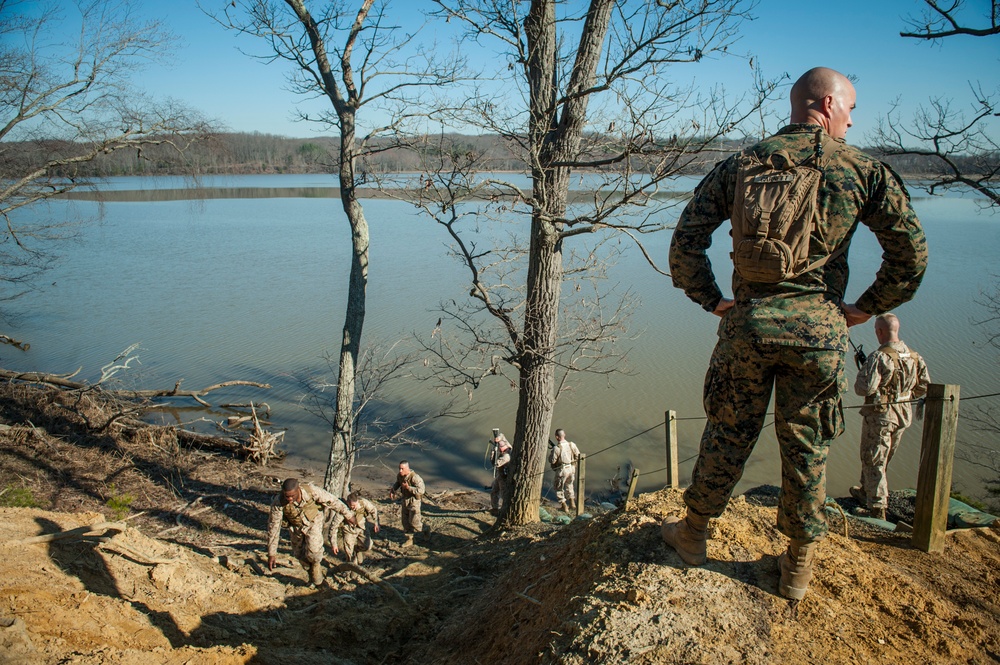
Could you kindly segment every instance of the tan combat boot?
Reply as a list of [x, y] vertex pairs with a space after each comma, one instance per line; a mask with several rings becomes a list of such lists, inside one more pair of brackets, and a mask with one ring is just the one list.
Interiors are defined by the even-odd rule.
[[405, 534], [405, 539], [403, 544], [403, 548], [408, 548], [414, 545], [414, 534], [410, 533]]
[[862, 517], [866, 517], [885, 521], [887, 520], [886, 507], [871, 507], [869, 508], [860, 508], [856, 510], [854, 514]]
[[779, 593], [784, 597], [794, 600], [800, 600], [805, 596], [809, 582], [812, 577], [812, 566], [818, 543], [792, 539], [785, 553], [780, 555], [778, 560], [780, 571]]
[[667, 517], [661, 525], [661, 535], [666, 544], [675, 549], [681, 558], [690, 565], [704, 565], [707, 560], [707, 529], [709, 518], [700, 516], [688, 511], [684, 519], [673, 516]]
[[575, 499], [567, 499], [567, 504], [570, 511], [576, 511], [576, 503]]
[[565, 501], [561, 501], [558, 506], [557, 509], [563, 512], [568, 512], [568, 508], [566, 503]]
[[324, 577], [321, 562], [313, 562], [310, 567], [310, 580], [313, 585], [318, 586], [322, 584]]

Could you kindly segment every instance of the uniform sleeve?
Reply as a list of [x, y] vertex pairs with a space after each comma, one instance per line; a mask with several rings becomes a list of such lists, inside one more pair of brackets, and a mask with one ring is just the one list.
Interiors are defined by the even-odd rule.
[[572, 450], [574, 458], [574, 461], [578, 459], [579, 458], [581, 453], [579, 449], [575, 443], [571, 442]]
[[707, 311], [713, 311], [723, 296], [715, 277], [707, 251], [712, 242], [712, 235], [731, 214], [732, 202], [728, 193], [731, 170], [735, 161], [733, 157], [716, 166], [701, 182], [695, 190], [694, 195], [681, 214], [671, 240], [669, 255], [669, 264], [673, 285], [683, 290], [686, 295]]
[[424, 482], [420, 476], [416, 474], [413, 474], [413, 481], [411, 484], [411, 488], [416, 496], [421, 499], [425, 493], [425, 486]]
[[283, 512], [281, 506], [275, 501], [273, 501], [270, 508], [268, 523], [268, 535], [267, 546], [268, 556], [272, 557], [277, 555], [278, 547], [283, 516]]
[[874, 281], [856, 301], [856, 306], [866, 313], [875, 315], [893, 310], [913, 297], [924, 276], [928, 260], [928, 249], [923, 229], [910, 203], [909, 195], [898, 176], [887, 166], [881, 165], [879, 182], [872, 185], [873, 194], [865, 211], [862, 222], [872, 230], [883, 250], [883, 260]]
[[923, 398], [927, 393], [928, 387], [931, 381], [927, 365], [922, 356], [918, 356], [917, 381], [911, 392], [912, 396], [917, 399]]
[[888, 377], [891, 373], [890, 361], [888, 356], [882, 352], [876, 351], [871, 354], [857, 376], [854, 386], [855, 393], [860, 396], [867, 397], [877, 394], [885, 377]]
[[351, 512], [344, 502], [329, 492], [310, 483], [308, 489], [316, 502], [342, 516], [341, 519], [351, 516]]
[[377, 525], [379, 524], [377, 507], [373, 502], [366, 499], [361, 499], [362, 502], [367, 513], [370, 518], [371, 522]]
[[511, 457], [508, 451], [498, 456], [495, 466], [498, 468], [502, 467], [509, 463], [511, 458]]

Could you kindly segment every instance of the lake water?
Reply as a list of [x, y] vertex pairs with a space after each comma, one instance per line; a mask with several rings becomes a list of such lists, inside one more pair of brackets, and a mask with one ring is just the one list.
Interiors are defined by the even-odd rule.
[[[34, 290], [8, 307], [20, 316], [5, 328], [8, 334], [32, 343], [29, 353], [0, 347], [0, 364], [11, 369], [63, 373], [82, 368], [79, 378], [95, 381], [104, 365], [131, 344], [140, 343], [140, 362], [127, 380], [144, 388], [167, 388], [182, 378], [188, 390], [235, 378], [271, 383], [271, 391], [237, 389], [209, 394], [211, 403], [267, 401], [275, 427], [286, 428], [287, 467], [322, 470], [329, 448], [328, 425], [300, 408], [301, 378], [323, 369], [325, 353], [337, 354], [344, 309], [349, 250], [348, 227], [338, 199], [331, 198], [332, 176], [218, 176], [202, 179], [198, 186], [224, 188], [226, 198], [120, 202], [57, 201], [29, 212], [58, 219], [91, 219], [76, 242], [62, 246], [63, 261]], [[630, 327], [641, 334], [631, 347], [626, 375], [584, 377], [558, 400], [553, 427], [563, 427], [584, 452], [594, 453], [627, 439], [632, 440], [588, 458], [588, 491], [605, 488], [618, 467], [631, 463], [644, 473], [639, 488], [654, 489], [664, 484], [664, 411], [678, 412], [682, 478], [689, 477], [703, 424], [701, 389], [718, 319], [700, 310], [632, 250], [612, 269], [611, 282], [634, 290], [642, 300]], [[985, 330], [972, 324], [987, 315], [975, 300], [997, 283], [1000, 219], [980, 211], [973, 197], [927, 198], [914, 191], [914, 204], [924, 224], [931, 248], [931, 266], [916, 300], [900, 308], [902, 338], [927, 358], [934, 382], [960, 384], [963, 398], [1000, 392], [996, 369], [1000, 352], [985, 343]], [[405, 202], [365, 200], [372, 240], [366, 338], [395, 339], [414, 331], [429, 335], [439, 316], [439, 301], [467, 296], [466, 272], [448, 256], [445, 234]], [[445, 486], [482, 487], [492, 478], [482, 465], [486, 439], [493, 426], [512, 434], [517, 397], [502, 378], [477, 390], [473, 398], [480, 411], [467, 419], [436, 422], [422, 432], [426, 446], [363, 461], [382, 468], [389, 484], [397, 458], [406, 456], [434, 490]], [[847, 410], [847, 432], [833, 445], [829, 468], [829, 491], [842, 497], [859, 476], [857, 410]], [[870, 283], [881, 252], [871, 233], [860, 229], [851, 248], [852, 300]], [[779, 480], [777, 446], [768, 427], [751, 459], [738, 490]], [[920, 444], [920, 424], [909, 430], [890, 470], [891, 487], [915, 486]], [[420, 383], [394, 391], [388, 414], [418, 410], [442, 399]], [[981, 469], [960, 460], [955, 466], [955, 488], [975, 496], [983, 495]], [[109, 180], [107, 189], [144, 190], [185, 187], [182, 178], [140, 179]], [[716, 239], [712, 260], [724, 289], [728, 287], [728, 235]], [[960, 449], [991, 443], [962, 420], [959, 433]], [[878, 346], [870, 323], [853, 331], [853, 339], [870, 351]], [[658, 262], [665, 263], [669, 232], [649, 243]], [[1000, 408], [1000, 397], [962, 403], [962, 409]], [[185, 411], [177, 417], [221, 419], [221, 411]], [[247, 198], [296, 188], [309, 189], [309, 195]], [[845, 396], [845, 405], [861, 404], [853, 394]], [[852, 385], [856, 371], [849, 361], [848, 380]], [[676, 186], [690, 189], [691, 179]]]

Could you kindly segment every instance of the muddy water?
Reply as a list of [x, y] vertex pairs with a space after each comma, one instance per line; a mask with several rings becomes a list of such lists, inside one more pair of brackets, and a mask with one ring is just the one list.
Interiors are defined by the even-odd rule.
[[[47, 214], [56, 219], [90, 219], [76, 242], [62, 246], [63, 261], [31, 292], [10, 306], [19, 315], [6, 330], [33, 345], [28, 353], [0, 349], [0, 364], [12, 368], [64, 373], [82, 367], [80, 377], [95, 381], [102, 366], [131, 344], [140, 343], [139, 360], [124, 380], [145, 387], [166, 387], [180, 379], [191, 389], [230, 379], [265, 381], [274, 387], [264, 394], [240, 392], [218, 397], [222, 401], [267, 400], [276, 426], [286, 427], [290, 467], [321, 468], [328, 449], [328, 426], [299, 407], [303, 378], [326, 370], [325, 352], [336, 353], [343, 316], [349, 233], [338, 201], [316, 192], [333, 184], [324, 176], [257, 176], [200, 183], [218, 188], [196, 200], [129, 195], [125, 201], [56, 203], [30, 214]], [[702, 311], [645, 264], [638, 252], [627, 248], [607, 281], [621, 291], [630, 289], [642, 300], [630, 323], [629, 356], [619, 375], [581, 377], [559, 398], [554, 421], [590, 456], [587, 473], [590, 490], [606, 488], [618, 469], [632, 464], [644, 473], [639, 488], [654, 488], [664, 483], [664, 412], [677, 413], [682, 477], [689, 475], [702, 425], [701, 388], [718, 320]], [[959, 384], [964, 398], [1000, 392], [997, 369], [1000, 352], [985, 342], [985, 330], [973, 323], [987, 317], [977, 300], [997, 283], [1000, 219], [980, 213], [975, 199], [914, 197], [930, 241], [932, 265], [917, 299], [897, 311], [903, 322], [902, 337], [927, 359], [935, 382]], [[467, 295], [464, 269], [448, 257], [445, 235], [404, 202], [369, 199], [364, 206], [373, 232], [366, 338], [395, 339], [415, 331], [428, 336], [439, 317], [438, 302]], [[424, 447], [364, 461], [381, 468], [404, 454], [431, 484], [482, 486], [491, 480], [482, 463], [486, 438], [493, 426], [512, 434], [517, 396], [500, 377], [472, 394], [479, 412], [464, 419], [440, 421], [423, 430]], [[829, 468], [830, 492], [843, 495], [859, 474], [857, 443], [860, 425], [856, 410], [848, 410], [847, 433], [835, 443]], [[870, 283], [881, 252], [870, 233], [861, 229], [851, 250], [852, 282], [849, 297], [854, 298]], [[739, 489], [778, 480], [778, 457], [773, 435], [768, 427], [750, 461]], [[411, 413], [444, 399], [423, 384], [401, 384], [379, 408], [385, 417]], [[892, 486], [914, 485], [919, 454], [920, 430], [909, 430], [889, 472]], [[955, 486], [969, 494], [983, 494], [979, 468], [959, 460], [955, 469]], [[960, 425], [960, 451], [991, 443], [964, 420]], [[175, 187], [180, 182], [120, 179], [110, 185], [121, 190]], [[719, 236], [712, 254], [718, 275], [728, 274], [727, 237]], [[855, 342], [872, 351], [877, 345], [870, 325], [853, 332]], [[999, 397], [963, 403], [963, 409], [1000, 408]], [[666, 261], [667, 234], [649, 244], [657, 260]], [[262, 192], [308, 187], [309, 196], [262, 196]], [[219, 413], [184, 413], [176, 418], [219, 417]], [[848, 394], [844, 404], [857, 405], [860, 399]]]

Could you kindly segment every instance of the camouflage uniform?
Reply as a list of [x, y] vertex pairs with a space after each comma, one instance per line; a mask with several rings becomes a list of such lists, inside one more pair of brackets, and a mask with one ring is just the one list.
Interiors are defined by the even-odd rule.
[[580, 451], [574, 442], [565, 440], [550, 449], [549, 459], [550, 463], [555, 472], [554, 486], [557, 502], [575, 501], [575, 463], [580, 455]]
[[493, 459], [494, 473], [494, 480], [491, 490], [491, 509], [494, 513], [498, 512], [500, 499], [504, 494], [509, 476], [511, 453], [512, 448], [506, 438], [502, 438], [500, 444], [496, 444], [492, 438], [490, 441], [494, 446], [492, 455]]
[[268, 557], [277, 556], [281, 527], [288, 526], [293, 555], [308, 569], [311, 564], [322, 561], [324, 555], [323, 548], [324, 540], [323, 536], [324, 510], [331, 510], [344, 517], [350, 516], [350, 511], [340, 499], [311, 483], [304, 483], [299, 486], [301, 491], [301, 501], [282, 504], [282, 494], [275, 496], [271, 503], [268, 526]]
[[[912, 409], [909, 400], [923, 398], [926, 394], [930, 380], [928, 368], [922, 357], [914, 353], [901, 341], [888, 343], [899, 355], [899, 368], [889, 354], [880, 349], [871, 354], [857, 376], [854, 387], [856, 394], [866, 397], [861, 412], [863, 419], [860, 453], [862, 467], [860, 484], [870, 509], [886, 508], [888, 497], [887, 467], [900, 443], [904, 430], [912, 424]], [[894, 370], [900, 372], [897, 383], [893, 379]]]
[[[418, 533], [422, 531], [421, 508], [421, 501], [425, 491], [425, 484], [421, 477], [411, 470], [408, 477], [398, 473], [396, 481], [392, 488], [393, 493], [402, 491], [402, 498], [401, 519], [404, 533], [409, 534]], [[403, 482], [408, 483], [409, 489], [401, 487]]]
[[[782, 474], [778, 529], [790, 538], [805, 541], [820, 540], [828, 531], [823, 509], [826, 497], [825, 468], [830, 442], [844, 431], [840, 393], [847, 387], [842, 370], [848, 339], [847, 321], [840, 308], [848, 277], [847, 251], [817, 269], [780, 283], [749, 282], [733, 272], [734, 306], [725, 312], [705, 382], [704, 403], [708, 420], [702, 437], [699, 457], [684, 499], [690, 511], [707, 518], [722, 514], [763, 426], [772, 385], [775, 391], [775, 426], [780, 449]], [[866, 313], [885, 313], [913, 297], [925, 271], [927, 259], [926, 240], [901, 180], [886, 165], [821, 131], [825, 155], [819, 164], [824, 176], [818, 194], [818, 207], [825, 224], [811, 234], [809, 261], [817, 260], [851, 239], [860, 221], [874, 232], [885, 254], [873, 284], [857, 299], [856, 306]], [[679, 220], [670, 245], [670, 266], [674, 284], [707, 311], [713, 312], [723, 297], [706, 254], [714, 231], [730, 217], [737, 184], [738, 155], [719, 163], [701, 182]], [[795, 161], [806, 161], [815, 154], [816, 124], [792, 124], [752, 148], [762, 158], [778, 150], [786, 150]]]
[[378, 525], [378, 514], [376, 504], [365, 498], [359, 496], [357, 500], [358, 506], [353, 512], [348, 504], [348, 512], [355, 517], [357, 524], [353, 525], [344, 521], [344, 516], [339, 514], [333, 516], [329, 531], [331, 543], [335, 543], [339, 532], [343, 550], [347, 560], [353, 563], [359, 563], [356, 553], [371, 551], [373, 544], [371, 530], [373, 525]]

